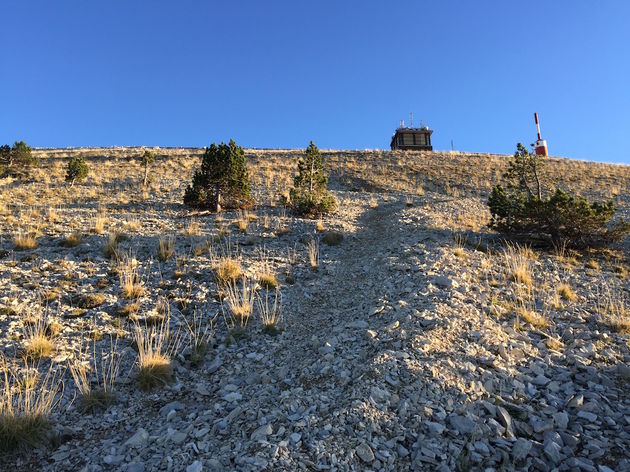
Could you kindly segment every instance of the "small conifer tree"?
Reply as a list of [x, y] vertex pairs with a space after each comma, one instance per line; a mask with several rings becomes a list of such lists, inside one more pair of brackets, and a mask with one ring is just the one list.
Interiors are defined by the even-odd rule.
[[85, 161], [83, 156], [75, 156], [69, 161], [65, 178], [66, 182], [70, 182], [72, 187], [76, 181], [83, 181], [87, 177], [89, 170], [87, 163]]
[[291, 205], [296, 212], [304, 216], [311, 217], [315, 217], [335, 210], [337, 203], [335, 199], [327, 190], [328, 177], [324, 168], [320, 151], [315, 144], [311, 141], [305, 152], [305, 156], [298, 161], [298, 167], [297, 172], [294, 178], [294, 186], [290, 191], [290, 197]]
[[0, 146], [0, 163], [4, 164], [5, 165], [9, 162], [11, 155], [11, 148], [9, 145], [5, 144], [5, 145]]
[[4, 174], [23, 176], [28, 174], [28, 168], [30, 167], [39, 165], [39, 158], [38, 158], [32, 154], [32, 148], [23, 141], [16, 141], [11, 148], [7, 145], [0, 146], [0, 163], [4, 168]]
[[155, 161], [155, 154], [149, 149], [145, 150], [140, 159], [141, 162], [144, 168], [143, 186], [146, 186], [148, 181], [148, 174], [149, 168]]
[[544, 189], [544, 158], [527, 150], [522, 144], [518, 143], [516, 152], [504, 176], [507, 181], [507, 189], [500, 185], [495, 185], [487, 203], [491, 213], [490, 227], [513, 238], [524, 240], [529, 243], [582, 248], [587, 247], [599, 246], [624, 239], [630, 230], [630, 225], [622, 220], [612, 225], [608, 224], [615, 214], [614, 202], [590, 202], [585, 198], [573, 195], [561, 189], [556, 189], [552, 192]]
[[187, 188], [184, 195], [184, 203], [190, 206], [210, 209], [214, 211], [220, 211], [222, 207], [227, 209], [244, 208], [250, 207], [252, 203], [251, 186], [246, 165], [244, 150], [232, 140], [228, 144], [222, 143], [218, 145], [214, 143], [209, 147], [205, 149], [200, 168], [195, 171], [192, 183]]

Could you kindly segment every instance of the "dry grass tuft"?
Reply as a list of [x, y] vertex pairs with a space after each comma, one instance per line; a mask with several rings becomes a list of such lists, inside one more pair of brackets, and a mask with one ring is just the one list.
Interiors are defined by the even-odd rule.
[[39, 335], [32, 334], [26, 341], [24, 352], [25, 357], [31, 359], [38, 359], [51, 356], [55, 349], [55, 344], [45, 332]]
[[260, 286], [266, 289], [273, 289], [277, 288], [278, 284], [278, 283], [277, 279], [275, 275], [270, 273], [264, 273], [259, 276], [259, 281]]
[[552, 294], [549, 297], [546, 301], [546, 306], [553, 310], [560, 310], [564, 308], [559, 294], [557, 291]]
[[129, 299], [134, 298], [138, 298], [144, 295], [146, 292], [139, 275], [137, 261], [132, 258], [128, 258], [120, 267], [120, 277], [121, 295], [125, 298]]
[[546, 340], [546, 344], [547, 348], [555, 351], [560, 352], [564, 349], [564, 343], [558, 338], [550, 337]]
[[530, 248], [514, 245], [509, 245], [503, 250], [504, 265], [508, 278], [514, 282], [521, 283], [527, 286], [531, 286], [533, 282], [533, 279], [530, 272], [530, 256], [532, 253]]
[[195, 309], [191, 322], [184, 318], [185, 323], [188, 330], [189, 344], [190, 351], [187, 358], [193, 367], [201, 364], [210, 348], [214, 334], [214, 321], [217, 315], [207, 322], [204, 322], [203, 317], [198, 315]]
[[116, 316], [127, 318], [136, 316], [140, 309], [140, 303], [136, 301], [136, 302], [129, 303], [125, 304], [118, 308], [116, 312]]
[[224, 300], [228, 307], [229, 311], [229, 316], [228, 325], [232, 328], [238, 325], [240, 328], [244, 328], [247, 324], [252, 313], [254, 305], [255, 290], [251, 283], [248, 282], [245, 276], [243, 276], [240, 290], [237, 282], [228, 283], [225, 288], [225, 298]]
[[585, 263], [586, 267], [591, 269], [599, 271], [601, 269], [600, 265], [598, 261], [594, 259], [590, 259]]
[[37, 242], [36, 234], [32, 232], [18, 232], [14, 237], [14, 250], [20, 251], [23, 250], [29, 250], [37, 248], [38, 245]]
[[172, 236], [160, 236], [158, 242], [158, 248], [157, 252], [159, 261], [165, 262], [172, 257], [174, 253], [175, 243], [175, 238]]
[[539, 314], [523, 305], [515, 308], [515, 311], [519, 320], [522, 320], [528, 323], [534, 327], [540, 329], [545, 329], [549, 328], [550, 324], [548, 319], [544, 316]]
[[88, 309], [96, 308], [101, 305], [106, 301], [106, 297], [104, 293], [97, 292], [95, 293], [83, 294], [79, 294], [73, 297], [72, 300], [73, 305], [79, 308]]
[[186, 226], [182, 229], [181, 234], [184, 236], [192, 237], [199, 236], [201, 233], [200, 225], [199, 224], [196, 220], [192, 219], [191, 219]]
[[264, 299], [258, 295], [256, 298], [257, 310], [261, 319], [262, 326], [265, 333], [274, 335], [279, 333], [281, 330], [279, 326], [282, 321], [282, 305], [280, 293], [277, 289], [274, 296], [273, 303], [270, 304], [269, 296], [269, 292], [265, 290], [265, 295]]
[[165, 316], [157, 326], [146, 326], [142, 328], [137, 324], [134, 331], [134, 337], [138, 350], [138, 382], [141, 389], [145, 390], [149, 390], [153, 388], [166, 385], [174, 381], [174, 374], [171, 359], [173, 355], [177, 350], [180, 341], [178, 337], [171, 338], [170, 329], [170, 316]]
[[311, 268], [315, 269], [319, 268], [320, 262], [319, 240], [313, 239], [306, 245], [308, 260]]
[[215, 276], [220, 283], [228, 284], [232, 282], [242, 275], [242, 268], [240, 263], [237, 259], [230, 256], [222, 256], [218, 261], [216, 268], [216, 272]]
[[39, 359], [51, 356], [55, 350], [55, 343], [47, 333], [48, 322], [45, 316], [41, 313], [31, 316], [24, 320], [24, 347], [23, 354], [26, 359]]
[[119, 260], [121, 256], [119, 248], [119, 243], [125, 239], [125, 237], [122, 233], [115, 231], [108, 234], [107, 240], [102, 249], [105, 256], [111, 259]]
[[459, 234], [453, 234], [453, 239], [456, 246], [453, 250], [453, 254], [457, 257], [462, 258], [466, 257], [465, 247], [467, 243], [467, 238]]
[[74, 231], [65, 237], [63, 241], [62, 240], [62, 245], [65, 247], [75, 247], [81, 244], [83, 237], [82, 233], [78, 231]]
[[0, 355], [0, 374], [3, 378], [2, 385], [0, 389], [0, 453], [11, 453], [35, 447], [40, 443], [46, 440], [50, 425], [49, 416], [58, 403], [63, 387], [62, 374], [52, 370], [52, 365], [42, 379], [32, 374], [28, 364], [24, 365], [26, 374], [20, 374], [19, 370], [8, 364], [4, 357]]
[[60, 292], [59, 288], [53, 287], [43, 291], [41, 294], [42, 299], [45, 303], [49, 303], [59, 299], [60, 293]]
[[577, 300], [577, 296], [568, 284], [562, 284], [557, 287], [557, 292], [559, 296], [566, 300], [572, 301], [576, 301]]
[[48, 222], [53, 224], [59, 222], [61, 219], [61, 215], [60, 215], [58, 210], [52, 206], [47, 208], [46, 218]]
[[615, 265], [613, 269], [618, 278], [625, 279], [628, 275], [628, 270], [625, 266], [621, 265]]
[[600, 318], [605, 325], [609, 327], [612, 331], [623, 334], [630, 334], [630, 305], [622, 289], [611, 284], [604, 284], [598, 291], [596, 295], [597, 303], [597, 310]]
[[516, 325], [520, 325], [521, 320], [538, 329], [548, 329], [551, 324], [547, 315], [547, 313], [541, 314], [537, 312], [537, 305], [535, 295], [531, 287], [526, 288], [520, 287], [517, 291], [518, 295], [518, 300], [514, 309], [516, 316]]
[[261, 287], [268, 289], [274, 289], [278, 286], [278, 282], [273, 270], [269, 257], [264, 247], [259, 249], [260, 268], [258, 282]]
[[249, 215], [247, 212], [239, 211], [238, 217], [234, 222], [235, 226], [243, 233], [247, 233], [249, 221], [250, 221]]
[[124, 228], [128, 231], [132, 231], [132, 232], [141, 230], [142, 229], [142, 225], [139, 220], [138, 220], [134, 218], [129, 218], [124, 224]]
[[[94, 343], [91, 357], [89, 353], [89, 348], [86, 344], [85, 349], [79, 349], [79, 355], [68, 365], [79, 394], [80, 403], [79, 407], [80, 411], [92, 413], [105, 410], [116, 401], [114, 386], [120, 368], [121, 358], [121, 353], [117, 348], [117, 342], [111, 337], [109, 350], [97, 349]], [[92, 378], [96, 378], [96, 386], [92, 386]], [[88, 360], [81, 360], [87, 358]]]
[[95, 217], [94, 222], [90, 231], [91, 232], [95, 234], [103, 234], [105, 230], [105, 227], [108, 221], [108, 219], [101, 215], [99, 215]]

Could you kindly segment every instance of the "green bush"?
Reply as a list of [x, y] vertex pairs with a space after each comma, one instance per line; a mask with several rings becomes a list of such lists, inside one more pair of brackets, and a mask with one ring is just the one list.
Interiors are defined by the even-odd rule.
[[213, 144], [206, 149], [202, 158], [201, 167], [194, 172], [192, 184], [187, 187], [184, 196], [184, 203], [190, 206], [218, 211], [222, 208], [231, 209], [250, 207], [252, 203], [251, 186], [246, 166], [243, 148], [238, 145], [231, 139], [228, 145], [223, 142], [219, 145]]
[[6, 175], [17, 176], [28, 176], [28, 168], [39, 165], [39, 159], [32, 154], [32, 148], [23, 141], [18, 142], [16, 141], [11, 148], [7, 145], [0, 146], [0, 164], [3, 168], [2, 174]]
[[155, 154], [149, 150], [145, 150], [141, 157], [140, 156], [140, 161], [144, 168], [143, 186], [146, 186], [148, 181], [148, 174], [149, 168], [155, 161]]
[[630, 224], [621, 221], [611, 225], [610, 221], [616, 212], [613, 202], [590, 202], [586, 199], [558, 189], [547, 195], [544, 190], [544, 158], [531, 153], [519, 143], [515, 154], [504, 176], [507, 180], [507, 189], [497, 184], [493, 189], [488, 201], [491, 214], [490, 227], [512, 238], [541, 244], [579, 248], [602, 246], [621, 240], [630, 232]]
[[85, 180], [89, 172], [88, 164], [85, 161], [83, 156], [75, 156], [69, 161], [65, 178], [65, 182], [71, 182], [72, 187], [76, 181], [81, 181]]
[[311, 141], [305, 152], [305, 157], [298, 160], [298, 166], [297, 173], [294, 179], [294, 186], [290, 191], [290, 202], [291, 206], [298, 214], [308, 217], [316, 217], [334, 211], [337, 207], [337, 200], [327, 191], [328, 178], [324, 169], [320, 151], [315, 144]]
[[10, 146], [5, 144], [5, 145], [0, 146], [0, 161], [4, 166], [9, 161], [11, 153], [11, 148]]

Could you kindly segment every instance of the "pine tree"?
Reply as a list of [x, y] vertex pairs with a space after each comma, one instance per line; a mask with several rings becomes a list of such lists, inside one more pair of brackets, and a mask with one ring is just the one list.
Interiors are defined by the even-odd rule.
[[297, 173], [294, 179], [294, 187], [303, 190], [307, 190], [311, 193], [325, 191], [328, 182], [328, 178], [324, 170], [321, 153], [313, 141], [311, 141], [305, 152], [305, 158], [298, 161], [298, 168]]
[[561, 189], [544, 189], [544, 159], [527, 150], [522, 144], [518, 143], [517, 149], [504, 176], [507, 181], [507, 189], [500, 185], [495, 185], [488, 200], [491, 216], [490, 227], [515, 239], [522, 240], [529, 243], [579, 248], [600, 246], [624, 239], [630, 231], [630, 224], [620, 220], [613, 224], [609, 224], [615, 213], [615, 208], [612, 200], [604, 202], [590, 202], [585, 198], [573, 195]]
[[251, 194], [251, 186], [246, 165], [244, 150], [231, 139], [228, 145], [222, 142], [219, 146], [214, 143], [206, 149], [202, 158], [201, 167], [194, 172], [192, 184], [187, 187], [184, 197], [184, 203], [190, 206], [202, 208], [208, 208], [214, 211], [220, 211], [222, 207], [230, 209], [239, 208], [245, 208], [251, 206], [252, 201]]
[[4, 172], [11, 175], [23, 176], [28, 174], [28, 167], [39, 165], [39, 158], [38, 158], [32, 154], [32, 148], [23, 141], [16, 141], [10, 149], [8, 145], [0, 146], [0, 164], [4, 166]]
[[305, 216], [312, 217], [331, 212], [336, 208], [337, 204], [335, 199], [327, 190], [328, 177], [324, 168], [320, 151], [312, 140], [305, 151], [305, 157], [299, 159], [297, 172], [294, 178], [294, 186], [290, 192], [291, 205], [296, 212]]
[[85, 161], [83, 156], [75, 156], [69, 161], [65, 178], [66, 182], [71, 182], [71, 187], [74, 185], [75, 181], [82, 181], [87, 177], [89, 170], [87, 163]]
[[148, 171], [149, 167], [153, 164], [155, 160], [155, 156], [153, 152], [147, 149], [145, 150], [140, 159], [140, 160], [144, 168], [143, 186], [147, 186], [148, 176]]

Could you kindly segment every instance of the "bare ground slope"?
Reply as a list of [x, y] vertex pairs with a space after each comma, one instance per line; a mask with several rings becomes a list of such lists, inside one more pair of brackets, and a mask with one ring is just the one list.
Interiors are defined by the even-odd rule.
[[[77, 410], [76, 392], [68, 374], [63, 398], [53, 417], [58, 435], [56, 442], [25, 455], [2, 458], [2, 466], [36, 470], [274, 470], [535, 470], [630, 470], [625, 454], [630, 444], [629, 333], [618, 329], [606, 300], [628, 304], [627, 245], [594, 254], [532, 254], [524, 259], [531, 284], [515, 282], [501, 248], [488, 252], [477, 240], [492, 240], [484, 226], [486, 206], [469, 182], [487, 173], [463, 172], [419, 182], [423, 156], [395, 156], [393, 161], [368, 153], [328, 155], [334, 192], [341, 203], [338, 213], [322, 220], [323, 227], [343, 232], [344, 240], [335, 247], [320, 243], [320, 268], [312, 270], [305, 254], [307, 242], [321, 237], [313, 222], [292, 217], [272, 202], [285, 187], [293, 165], [283, 154], [253, 152], [251, 169], [261, 204], [244, 234], [231, 223], [243, 216], [190, 215], [179, 201], [192, 167], [189, 161], [163, 158], [149, 191], [137, 190], [134, 164], [116, 157], [92, 163], [103, 166], [90, 183], [68, 194], [54, 177], [65, 161], [50, 160], [48, 189], [34, 181], [26, 190], [38, 200], [9, 203], [10, 216], [3, 220], [5, 258], [0, 259], [1, 343], [6, 357], [18, 353], [25, 339], [22, 318], [41, 308], [41, 292], [59, 291], [48, 310], [62, 326], [53, 358], [43, 360], [39, 368], [61, 368], [78, 355], [78, 346], [97, 331], [102, 345], [117, 337], [124, 358], [117, 386], [120, 401], [103, 413], [85, 414]], [[107, 218], [106, 231], [123, 230], [130, 238], [120, 245], [137, 259], [146, 293], [138, 299], [140, 316], [155, 313], [157, 299], [170, 299], [173, 329], [197, 312], [205, 322], [216, 319], [213, 347], [199, 367], [192, 366], [183, 354], [176, 356], [176, 383], [147, 393], [137, 389], [135, 353], [130, 335], [135, 323], [119, 314], [123, 301], [115, 263], [101, 254], [107, 234], [88, 234], [97, 214]], [[279, 280], [284, 306], [283, 332], [274, 336], [265, 334], [256, 316], [249, 322], [244, 339], [232, 339], [223, 321], [207, 243], [219, 249], [227, 238], [240, 248], [239, 257], [249, 278], [255, 281], [261, 268], [256, 249], [265, 246]], [[15, 252], [8, 242], [15, 230], [35, 217], [27, 211], [37, 211], [42, 225], [37, 249]], [[584, 187], [583, 192], [606, 193], [602, 182], [627, 188], [627, 169], [612, 167]], [[167, 234], [176, 236], [175, 257], [157, 265], [155, 258], [158, 237]], [[104, 293], [105, 302], [75, 317], [74, 294]], [[84, 238], [76, 248], [58, 245], [69, 230], [83, 230]], [[523, 317], [523, 306], [548, 321], [541, 326]], [[558, 289], [565, 283], [575, 292], [575, 299], [562, 298]], [[25, 188], [8, 182], [2, 191], [16, 195]], [[618, 195], [619, 203], [626, 212], [626, 195]], [[285, 255], [296, 247], [296, 262]], [[57, 217], [51, 218], [46, 206], [52, 206]]]

